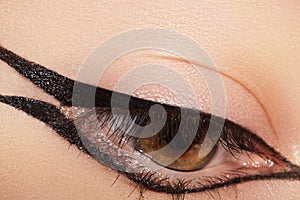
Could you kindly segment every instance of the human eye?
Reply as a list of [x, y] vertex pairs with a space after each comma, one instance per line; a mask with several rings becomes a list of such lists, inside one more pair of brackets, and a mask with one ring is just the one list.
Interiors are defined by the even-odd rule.
[[[116, 93], [119, 99], [129, 98], [131, 102], [130, 113], [122, 112], [127, 110], [121, 104], [117, 107], [117, 114], [113, 115], [113, 110], [110, 104], [110, 98], [113, 92], [101, 88], [97, 88], [101, 97], [95, 109], [82, 105], [71, 107], [71, 97], [74, 81], [36, 64], [27, 61], [6, 49], [1, 48], [0, 58], [46, 92], [52, 95], [63, 104], [60, 108], [50, 104], [29, 98], [8, 96], [0, 96], [0, 101], [17, 108], [44, 122], [54, 129], [58, 134], [77, 146], [81, 150], [89, 154], [101, 163], [112, 168], [137, 183], [141, 188], [178, 195], [178, 197], [188, 193], [208, 191], [242, 182], [261, 179], [288, 179], [299, 180], [300, 175], [299, 167], [289, 161], [256, 134], [232, 121], [220, 118], [198, 110], [169, 105], [133, 97], [120, 93]], [[146, 137], [152, 131], [148, 129], [141, 130], [132, 128], [136, 124], [144, 126], [150, 123], [150, 119], [158, 122], [165, 121], [158, 133], [150, 137]], [[158, 104], [167, 112], [164, 117], [159, 110], [152, 110], [152, 115], [149, 111], [152, 106]], [[218, 130], [221, 125], [220, 131], [207, 137], [208, 127]], [[170, 147], [168, 151], [157, 154], [151, 154], [166, 146]], [[184, 112], [184, 127], [179, 132], [180, 122], [182, 118]], [[195, 137], [189, 137], [191, 130], [196, 130]], [[176, 157], [178, 151], [182, 152], [177, 158], [170, 161], [167, 159]], [[177, 135], [178, 139], [174, 144], [169, 146]], [[83, 84], [86, 90], [91, 86]], [[74, 109], [79, 112], [71, 114]]]

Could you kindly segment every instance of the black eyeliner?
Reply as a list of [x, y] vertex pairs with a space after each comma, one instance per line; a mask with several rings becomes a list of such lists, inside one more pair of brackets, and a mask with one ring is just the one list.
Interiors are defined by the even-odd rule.
[[126, 174], [130, 179], [139, 184], [143, 187], [150, 189], [157, 192], [161, 192], [173, 194], [182, 194], [200, 192], [209, 191], [224, 187], [226, 186], [235, 185], [239, 183], [250, 181], [259, 180], [281, 179], [286, 180], [300, 180], [299, 168], [292, 171], [286, 172], [273, 173], [265, 175], [247, 175], [243, 177], [237, 177], [226, 180], [225, 178], [225, 180], [215, 177], [213, 177], [219, 180], [219, 181], [220, 182], [216, 183], [211, 180], [207, 180], [205, 181], [210, 181], [211, 185], [201, 185], [204, 187], [190, 189], [186, 189], [189, 183], [179, 180], [177, 181], [181, 181], [181, 184], [174, 188], [171, 184], [164, 186], [159, 185], [159, 181], [158, 184], [155, 179], [154, 181], [149, 178], [149, 174], [147, 175], [141, 176], [137, 176], [134, 174]]
[[78, 148], [84, 152], [88, 152], [87, 151], [82, 143], [78, 134], [75, 126], [72, 120], [67, 118], [66, 116], [62, 114], [60, 110], [55, 106], [46, 102], [30, 98], [25, 97], [13, 96], [6, 96], [0, 95], [0, 102], [6, 104], [24, 112], [33, 117], [45, 123], [62, 137], [67, 140], [71, 144], [75, 144]]
[[[117, 99], [116, 103], [121, 102], [127, 99], [130, 99], [130, 105], [135, 106], [142, 109], [148, 109], [157, 102], [136, 98], [129, 95], [117, 92], [113, 92], [109, 90], [102, 88], [79, 82], [73, 80], [33, 62], [27, 60], [18, 55], [11, 51], [0, 46], [0, 59], [6, 63], [24, 77], [29, 80], [35, 85], [42, 89], [47, 93], [51, 95], [57, 99], [61, 104], [67, 106], [90, 107], [111, 107], [111, 100], [112, 93], [114, 93], [114, 97]], [[170, 109], [175, 108], [172, 106], [165, 105], [165, 109]], [[86, 98], [92, 96], [96, 97], [94, 99]], [[72, 90], [76, 87], [76, 91]]]
[[54, 97], [64, 105], [68, 106], [72, 106], [72, 93], [74, 81], [55, 72], [47, 69], [41, 65], [31, 62], [0, 46], [0, 59], [6, 63], [14, 69], [20, 74], [31, 81], [34, 84], [46, 92]]
[[[55, 106], [46, 102], [24, 97], [14, 96], [6, 96], [0, 95], [0, 102], [10, 105], [45, 123], [55, 131], [62, 137], [68, 140], [71, 144], [75, 144], [79, 150], [89, 154], [84, 145], [83, 145], [75, 127], [73, 120], [69, 119]], [[289, 161], [274, 149], [268, 145], [258, 136], [245, 129], [242, 131], [248, 131], [247, 134], [243, 134], [238, 130], [233, 122], [227, 121], [225, 127], [234, 126], [229, 129], [234, 131], [226, 132], [222, 134], [222, 137], [230, 137], [228, 134], [236, 133], [236, 135], [248, 135], [248, 137], [243, 138], [237, 137], [237, 140], [243, 140], [237, 143], [245, 144], [244, 140], [248, 141], [250, 138], [257, 143], [262, 144], [262, 146], [267, 147], [268, 152], [280, 163], [284, 163], [289, 168], [288, 172], [277, 173], [265, 175], [251, 175], [243, 177], [238, 177], [215, 184], [208, 186], [210, 187], [205, 186], [199, 189], [186, 189], [186, 187], [176, 188], [177, 192], [183, 193], [200, 192], [206, 190], [211, 190], [232, 184], [249, 180], [264, 179], [268, 179], [272, 178], [277, 179], [287, 179], [300, 180], [300, 168]], [[127, 170], [121, 170], [122, 166], [115, 166], [111, 164], [114, 162], [106, 162], [109, 160], [108, 155], [103, 154], [96, 158], [105, 163], [110, 163], [112, 168], [116, 169], [120, 169], [119, 172], [125, 175], [129, 178], [145, 187], [149, 188], [155, 191], [161, 192], [174, 193], [174, 189], [172, 185], [159, 186], [155, 180], [149, 180], [146, 175], [138, 176], [136, 174], [123, 172]], [[253, 151], [253, 149], [248, 148], [246, 144], [245, 150]]]
[[[110, 106], [110, 101], [109, 101], [112, 94], [112, 91], [97, 87], [87, 84], [83, 83], [79, 83], [58, 73], [48, 69], [38, 64], [29, 61], [16, 54], [15, 53], [0, 46], [0, 59], [6, 63], [14, 69], [20, 74], [24, 77], [29, 80], [35, 85], [42, 89], [47, 93], [51, 95], [57, 99], [62, 105], [69, 106], [93, 107], [96, 106]], [[94, 93], [96, 88], [95, 100], [95, 104], [89, 99], [83, 97], [87, 96], [92, 96], [89, 94]], [[77, 84], [78, 93], [82, 95], [75, 97], [73, 97], [73, 89], [75, 84]], [[77, 105], [74, 105], [73, 98], [71, 97], [75, 98]], [[129, 95], [123, 95], [125, 99]]]
[[[78, 83], [73, 80], [63, 76], [42, 66], [29, 61], [0, 46], [0, 58], [19, 73], [49, 94], [53, 96], [65, 106], [69, 107], [73, 105], [72, 98], [74, 84], [79, 84], [82, 96], [75, 97], [78, 104], [74, 106], [84, 107], [96, 107], [100, 106], [109, 107], [112, 91], [97, 87], [96, 90], [95, 102], [85, 99], [84, 97], [94, 91], [96, 87], [83, 83]], [[200, 188], [188, 189], [185, 185], [189, 183], [182, 182], [175, 187], [172, 185], [159, 185], [159, 181], [152, 179], [152, 174], [137, 175], [137, 174], [118, 171], [138, 184], [143, 188], [148, 188], [155, 191], [181, 195], [182, 194], [210, 190], [246, 181], [266, 179], [283, 179], [300, 180], [300, 168], [290, 162], [256, 135], [249, 132], [252, 137], [268, 148], [272, 155], [278, 160], [282, 162], [290, 168], [290, 171], [270, 174], [266, 175], [251, 175], [242, 177], [238, 177], [216, 183], [209, 186], [204, 186]], [[79, 149], [87, 153], [77, 132], [73, 121], [62, 114], [60, 110], [54, 105], [44, 102], [24, 97], [10, 96], [6, 96], [0, 95], [0, 102], [4, 103], [23, 111], [29, 115], [47, 124], [61, 136], [68, 140], [71, 144], [75, 144]], [[157, 104], [156, 102], [130, 97], [133, 106], [142, 109], [149, 109], [153, 104]], [[173, 111], [179, 109], [176, 106], [164, 105], [167, 110]], [[225, 124], [235, 127], [240, 126], [227, 120]], [[128, 98], [129, 95], [117, 93], [119, 98]], [[251, 142], [243, 148], [251, 150]], [[241, 140], [245, 140], [248, 138], [237, 138]], [[99, 158], [102, 159], [105, 163], [105, 159]]]

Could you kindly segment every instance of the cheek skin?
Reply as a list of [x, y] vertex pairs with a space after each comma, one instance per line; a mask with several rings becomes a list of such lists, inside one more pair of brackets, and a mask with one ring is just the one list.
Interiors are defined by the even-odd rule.
[[[68, 147], [69, 143], [56, 136], [54, 132], [48, 128], [42, 123], [27, 116], [23, 113], [14, 110], [6, 106], [1, 106], [1, 113], [0, 117], [1, 121], [5, 121], [5, 127], [1, 127], [0, 154], [2, 161], [0, 165], [1, 182], [0, 183], [0, 197], [6, 196], [10, 199], [67, 199], [71, 197], [75, 199], [100, 199], [106, 194], [113, 194], [116, 188], [121, 193], [115, 193], [115, 198], [120, 199], [127, 195], [133, 187], [125, 178], [121, 178], [113, 187], [109, 187], [118, 175], [111, 170], [100, 165], [95, 161], [79, 151], [74, 146]], [[15, 116], [7, 119], [8, 114]]]

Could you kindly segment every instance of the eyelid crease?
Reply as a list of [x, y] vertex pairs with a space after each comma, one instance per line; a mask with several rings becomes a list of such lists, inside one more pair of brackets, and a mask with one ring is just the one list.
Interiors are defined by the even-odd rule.
[[273, 131], [276, 138], [278, 141], [278, 134], [274, 127], [274, 126], [268, 113], [267, 110], [263, 104], [255, 94], [244, 84], [237, 79], [227, 73], [222, 72], [224, 71], [219, 70], [217, 71], [216, 69], [203, 65], [199, 66], [199, 64], [186, 60], [183, 58], [174, 56], [174, 55], [153, 54], [152, 54], [146, 54], [146, 56], [150, 57], [166, 59], [167, 60], [177, 61], [192, 64], [210, 70], [214, 71], [234, 81], [240, 85], [249, 93], [253, 96], [259, 105], [263, 110], [266, 116], [268, 123], [269, 123], [272, 130]]
[[[76, 81], [61, 75], [38, 64], [29, 61], [8, 50], [1, 46], [0, 47], [0, 59], [7, 63], [7, 64], [13, 68], [20, 74], [31, 81], [32, 83], [41, 88], [47, 93], [53, 96], [64, 105], [71, 106], [73, 102], [72, 101], [73, 88]], [[94, 99], [99, 99], [103, 96], [110, 96], [112, 91], [101, 88], [84, 83], [80, 83], [76, 82], [76, 83], [81, 90], [82, 95], [75, 98], [80, 98], [75, 101], [80, 102], [81, 106], [93, 106], [93, 101], [90, 99], [79, 99], [85, 96], [92, 96], [88, 94], [94, 93], [96, 87], [96, 98]], [[273, 131], [276, 140], [278, 135], [276, 132], [268, 114], [265, 108], [255, 95], [244, 85], [232, 77], [220, 72], [224, 76], [229, 78], [236, 82], [240, 85], [250, 94], [254, 97], [256, 101], [262, 109], [266, 117], [267, 123], [269, 123], [272, 133]], [[175, 60], [189, 62], [178, 57], [155, 54], [146, 54], [151, 57], [156, 56], [172, 60]], [[205, 66], [200, 66], [211, 70], [210, 68]], [[148, 101], [143, 99], [143, 103]], [[120, 93], [120, 97], [123, 95]], [[137, 97], [132, 99], [138, 99]], [[116, 94], [118, 92], [113, 92]], [[110, 102], [105, 102], [108, 104]], [[150, 103], [151, 105], [154, 103]]]

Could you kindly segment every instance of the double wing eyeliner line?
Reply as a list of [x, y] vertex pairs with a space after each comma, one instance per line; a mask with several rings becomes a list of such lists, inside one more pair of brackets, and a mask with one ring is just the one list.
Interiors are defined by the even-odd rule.
[[42, 89], [47, 93], [53, 96], [65, 106], [72, 106], [72, 90], [73, 92], [74, 81], [55, 72], [47, 69], [40, 65], [29, 61], [4, 48], [0, 46], [0, 59], [5, 62], [19, 73], [29, 80], [34, 84]]
[[[112, 91], [87, 84], [78, 82], [61, 75], [38, 64], [31, 62], [4, 48], [0, 46], [0, 59], [5, 62], [14, 69], [20, 74], [29, 80], [34, 84], [43, 90], [57, 99], [61, 104], [66, 106], [93, 107], [110, 107], [111, 101]], [[114, 97], [118, 98], [118, 102], [123, 102], [130, 97], [130, 105], [135, 105], [139, 108], [146, 109], [151, 107], [155, 102], [132, 97], [128, 95], [118, 92], [114, 92]], [[166, 109], [172, 109], [175, 107], [166, 105], [165, 106]], [[73, 93], [73, 90], [75, 83], [77, 91]], [[95, 96], [95, 99], [85, 98]], [[79, 94], [81, 95], [74, 95]]]
[[[47, 93], [53, 96], [65, 106], [92, 107], [96, 106], [103, 107], [110, 107], [110, 103], [112, 91], [81, 83], [76, 82], [53, 71], [49, 70], [42, 66], [27, 60], [0, 46], [0, 59], [16, 70], [20, 74], [42, 89]], [[4, 103], [21, 110], [39, 120], [45, 123], [58, 133], [59, 135], [68, 140], [71, 144], [75, 144], [78, 148], [87, 153], [88, 153], [81, 141], [78, 134], [73, 121], [62, 114], [60, 110], [54, 105], [41, 101], [24, 97], [12, 96], [6, 96], [0, 95], [0, 102]], [[197, 192], [206, 190], [210, 190], [227, 185], [255, 179], [266, 179], [271, 178], [300, 180], [300, 168], [285, 159], [285, 158], [278, 154], [278, 158], [290, 167], [291, 171], [273, 174], [266, 176], [262, 175], [252, 176], [248, 176], [241, 178], [232, 179], [224, 183], [217, 184], [211, 187], [186, 191], [184, 190], [179, 190], [183, 193], [190, 192]], [[137, 177], [135, 174], [129, 174], [123, 173], [129, 178], [139, 184], [156, 191], [171, 193], [178, 193], [178, 191], [173, 188], [159, 187], [154, 184], [149, 186], [149, 181], [144, 178]], [[128, 98], [130, 97], [131, 105], [138, 108], [145, 109], [156, 103], [154, 102], [132, 97], [125, 94], [114, 92], [121, 102], [123, 98]], [[75, 83], [81, 91], [76, 91], [81, 95], [74, 97], [73, 95], [73, 90]], [[90, 95], [95, 92], [95, 104], [90, 99], [84, 98], [87, 96], [92, 96]], [[163, 105], [165, 109], [170, 110], [178, 109], [178, 107], [166, 105]], [[272, 152], [277, 154], [276, 150], [271, 149]], [[208, 117], [212, 115], [203, 113]], [[77, 104], [74, 105], [74, 98]]]
[[0, 95], [0, 102], [7, 104], [17, 109], [21, 110], [31, 116], [45, 123], [55, 131], [62, 137], [66, 139], [71, 144], [75, 144], [78, 148], [84, 152], [88, 153], [83, 144], [78, 134], [75, 126], [72, 120], [69, 119], [64, 116], [57, 107], [51, 104], [41, 101], [29, 98], [16, 96], [6, 96]]

